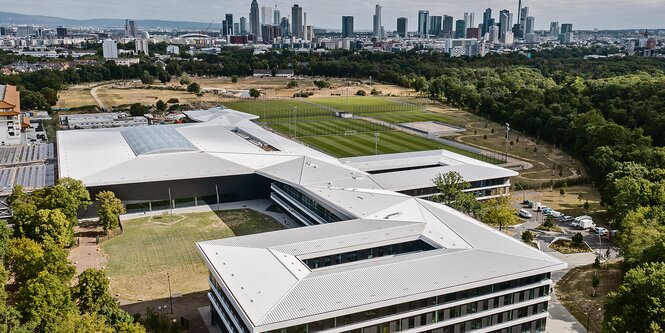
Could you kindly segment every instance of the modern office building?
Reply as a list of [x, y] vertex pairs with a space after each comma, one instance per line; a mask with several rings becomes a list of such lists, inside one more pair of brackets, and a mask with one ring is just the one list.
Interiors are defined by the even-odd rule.
[[480, 33], [480, 29], [478, 28], [467, 28], [466, 34], [466, 38], [479, 39], [481, 38]]
[[281, 13], [279, 9], [278, 10], [277, 5], [275, 5], [275, 7], [273, 11], [273, 25], [279, 25], [281, 20]]
[[268, 6], [262, 6], [260, 11], [261, 13], [261, 25], [270, 25], [272, 24], [273, 16], [272, 7]]
[[399, 37], [406, 38], [408, 34], [408, 18], [404, 17], [401, 17], [397, 19], [397, 30], [396, 32]]
[[113, 40], [109, 39], [105, 39], [103, 43], [103, 55], [104, 59], [117, 59], [118, 57], [118, 53], [117, 42]]
[[464, 18], [466, 29], [475, 27], [475, 14], [472, 12], [468, 13], [464, 13]]
[[257, 0], [253, 0], [250, 7], [249, 19], [249, 23], [250, 27], [249, 33], [257, 36], [260, 35], [260, 25], [261, 27], [260, 21], [259, 6]]
[[354, 35], [354, 17], [352, 16], [342, 16], [342, 37], [345, 38], [353, 37]]
[[505, 37], [505, 34], [510, 31], [511, 31], [512, 27], [512, 13], [511, 13], [506, 9], [500, 11], [499, 16], [499, 26], [500, 30], [499, 33], [499, 37], [502, 41]]
[[20, 93], [15, 86], [9, 85], [0, 85], [0, 145], [16, 145], [21, 144], [21, 134], [23, 126], [23, 117], [21, 113], [20, 100]]
[[559, 22], [553, 21], [552, 23], [551, 21], [549, 35], [551, 37], [558, 37], [558, 36], [560, 32]]
[[375, 37], [381, 39], [383, 38], [382, 31], [382, 7], [378, 3], [375, 7], [375, 13], [373, 17], [373, 37]]
[[481, 33], [483, 36], [487, 33], [488, 33], [490, 28], [493, 24], [492, 16], [492, 12], [491, 8], [487, 8], [484, 13], [483, 16], [483, 29]]
[[535, 17], [531, 16], [526, 17], [525, 35], [534, 34], [535, 30]]
[[237, 33], [234, 29], [234, 25], [233, 14], [226, 14], [225, 16], [225, 20], [222, 21], [222, 36], [229, 36], [237, 34]]
[[[446, 206], [388, 190], [370, 173], [363, 172], [349, 164], [381, 166], [408, 172], [398, 161], [413, 165], [414, 156], [387, 157], [373, 156], [364, 161], [336, 161], [318, 156], [292, 156], [277, 151], [278, 147], [261, 140], [267, 136], [256, 137], [257, 132], [247, 133], [240, 121], [234, 140], [261, 147], [262, 152], [222, 153], [218, 148], [209, 153], [227, 161], [223, 168], [237, 172], [240, 164], [251, 168], [262, 167], [255, 172], [265, 179], [271, 197], [285, 212], [309, 227], [197, 243], [197, 248], [209, 271], [211, 315], [213, 322], [227, 333], [352, 332], [360, 333], [429, 332], [545, 332], [552, 281], [551, 272], [565, 268], [565, 263]], [[201, 134], [206, 122], [194, 128], [175, 128], [182, 135], [204, 135], [206, 145], [221, 145], [207, 135], [220, 132], [214, 125]], [[148, 136], [139, 142], [147, 142], [145, 154], [159, 156], [162, 148], [172, 152], [161, 155], [179, 155], [163, 146], [154, 146]], [[198, 113], [195, 118], [207, 119], [220, 116], [212, 113]], [[245, 144], [237, 147], [226, 142], [227, 149], [243, 149]], [[130, 138], [135, 134], [121, 134]]]
[[66, 27], [62, 27], [62, 26], [56, 29], [57, 38], [62, 39], [68, 37], [68, 31]]
[[443, 37], [448, 38], [452, 38], [453, 36], [454, 21], [452, 16], [444, 15], [443, 20], [443, 28], [442, 26], [443, 33]]
[[283, 37], [289, 36], [291, 34], [289, 21], [287, 17], [282, 17], [280, 24], [280, 29]]
[[293, 37], [298, 38], [304, 38], [303, 12], [303, 8], [296, 4], [292, 6], [291, 19], [291, 30]]
[[138, 36], [137, 25], [135, 21], [126, 19], [125, 22], [125, 37], [132, 38], [132, 37], [136, 37]]
[[[128, 211], [152, 210], [169, 206], [169, 196], [177, 207], [216, 202], [216, 194], [222, 202], [270, 198], [272, 184], [279, 170], [301, 173], [289, 175], [319, 185], [386, 190], [426, 199], [438, 193], [431, 180], [438, 174], [456, 170], [472, 186], [468, 190], [481, 200], [509, 195], [510, 177], [517, 176], [516, 172], [443, 150], [337, 159], [268, 131], [253, 122], [258, 117], [226, 109], [214, 109], [203, 111], [186, 111], [189, 120], [201, 122], [181, 125], [145, 126], [120, 129], [102, 129], [59, 132], [58, 139], [59, 176], [81, 179], [93, 195], [101, 190], [113, 190], [127, 205]], [[327, 170], [327, 174], [313, 177], [302, 173], [312, 169]], [[313, 220], [296, 218], [304, 224], [311, 224]]]
[[565, 34], [569, 32], [573, 32], [573, 25], [571, 24], [561, 24], [561, 29], [560, 33], [563, 34]]
[[433, 36], [438, 37], [442, 36], [443, 17], [441, 16], [430, 16], [429, 21], [430, 19], [429, 30], [429, 35]]
[[239, 24], [239, 34], [245, 36], [243, 35], [247, 35], [247, 18], [243, 16], [244, 17], [240, 17]]
[[427, 10], [420, 10], [418, 16], [418, 28], [417, 32], [421, 38], [428, 38], [429, 18], [429, 11]]
[[520, 37], [524, 37], [526, 34], [527, 17], [529, 17], [529, 8], [530, 7], [526, 6], [521, 8], [520, 13], [520, 17], [518, 22], [516, 22], [520, 24], [520, 33], [521, 33]]
[[466, 30], [465, 21], [461, 19], [456, 21], [455, 36], [455, 38], [465, 38], [466, 32]]
[[489, 36], [489, 42], [492, 43], [499, 43], [500, 41], [500, 30], [499, 26], [493, 25], [491, 25], [488, 32]]

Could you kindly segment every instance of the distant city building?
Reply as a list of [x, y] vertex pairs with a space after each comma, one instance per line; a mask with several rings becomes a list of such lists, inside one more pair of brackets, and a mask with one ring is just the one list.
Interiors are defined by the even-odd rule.
[[499, 35], [500, 31], [499, 27], [495, 25], [491, 25], [488, 31], [489, 37], [489, 42], [492, 43], [496, 43], [500, 42]]
[[378, 3], [375, 7], [375, 13], [373, 17], [373, 37], [376, 37], [380, 39], [383, 37], [381, 32], [382, 28], [382, 19], [381, 15], [382, 7]]
[[503, 40], [506, 33], [512, 30], [512, 21], [513, 15], [507, 10], [505, 9], [500, 11], [499, 18], [500, 18], [499, 22], [500, 32], [500, 39]]
[[225, 16], [225, 20], [222, 21], [222, 36], [227, 36], [237, 34], [234, 30], [233, 23], [233, 14], [226, 14]]
[[559, 22], [551, 22], [550, 27], [549, 36], [552, 37], [558, 37], [558, 36], [560, 33], [560, 29]]
[[468, 13], [464, 13], [464, 18], [466, 29], [475, 27], [475, 22], [474, 15], [476, 15], [472, 12]]
[[526, 22], [525, 33], [526, 35], [530, 34], [534, 34], [535, 30], [535, 17], [531, 16], [529, 16], [526, 18]]
[[118, 57], [118, 53], [117, 42], [113, 40], [109, 39], [106, 39], [103, 43], [103, 57], [108, 60], [109, 59], [117, 59]]
[[180, 50], [178, 46], [174, 45], [168, 45], [166, 49], [167, 53], [170, 54], [174, 54], [176, 55], [180, 54]]
[[429, 18], [429, 11], [427, 10], [420, 10], [418, 16], [418, 31], [417, 31], [420, 37], [428, 38]]
[[249, 23], [250, 27], [249, 33], [258, 36], [260, 33], [260, 25], [259, 8], [257, 0], [253, 0], [250, 7]]
[[19, 26], [16, 31], [16, 37], [21, 38], [25, 38], [27, 37], [32, 36], [35, 34], [34, 29], [32, 26]]
[[278, 25], [280, 24], [281, 16], [280, 10], [277, 9], [277, 5], [275, 5], [275, 7], [273, 11], [273, 25]]
[[273, 17], [272, 8], [269, 6], [262, 6], [261, 9], [261, 24], [264, 25], [271, 25], [272, 23]]
[[342, 37], [346, 38], [355, 36], [354, 35], [354, 17], [352, 16], [342, 16]]
[[523, 37], [526, 33], [527, 17], [529, 17], [529, 8], [530, 7], [526, 6], [522, 8], [521, 7], [520, 14], [519, 22], [520, 28], [520, 36], [518, 37]]
[[453, 37], [453, 30], [454, 20], [452, 16], [444, 15], [443, 20], [443, 25], [442, 29], [443, 37], [449, 38]]
[[470, 39], [471, 38], [476, 39], [480, 39], [481, 38], [480, 33], [480, 29], [476, 27], [472, 28], [467, 28], [466, 31], [466, 38]]
[[561, 29], [560, 33], [563, 34], [565, 34], [569, 32], [573, 32], [573, 25], [571, 24], [561, 24]]
[[434, 36], [441, 36], [442, 34], [443, 17], [441, 16], [430, 16], [429, 33], [429, 35]]
[[20, 109], [20, 93], [15, 86], [7, 85], [0, 85], [0, 145], [16, 145], [21, 144], [21, 134], [23, 123], [23, 118]]
[[280, 26], [274, 26], [270, 24], [265, 24], [263, 25], [262, 26], [262, 30], [261, 34], [262, 38], [262, 41], [266, 43], [272, 43], [276, 37], [281, 37], [281, 33], [279, 27]]
[[505, 33], [503, 37], [502, 43], [506, 45], [512, 45], [514, 42], [514, 35], [512, 31], [509, 31]]
[[62, 39], [68, 37], [68, 32], [67, 28], [61, 26], [56, 29], [57, 38]]
[[404, 17], [401, 17], [397, 19], [397, 35], [404, 38], [407, 37], [408, 31], [408, 18]]
[[135, 21], [126, 19], [125, 22], [125, 37], [131, 38], [132, 37], [137, 37], [137, 25]]
[[135, 42], [135, 50], [137, 54], [143, 53], [144, 54], [149, 54], [149, 40], [145, 39], [136, 39]]
[[280, 25], [280, 29], [283, 37], [289, 36], [291, 34], [289, 21], [287, 17], [282, 17], [281, 20]]
[[306, 39], [308, 42], [313, 40], [315, 38], [314, 27], [310, 25], [309, 25], [305, 27], [306, 35]]
[[293, 37], [298, 38], [304, 38], [303, 15], [303, 9], [298, 4], [294, 4], [292, 8], [291, 23], [291, 30]]
[[240, 18], [239, 23], [239, 34], [242, 35], [246, 35], [248, 34], [247, 29], [247, 18], [243, 16], [243, 17]]
[[7, 33], [6, 28], [4, 27], [0, 27], [0, 36], [8, 34]]
[[481, 32], [482, 36], [489, 32], [490, 26], [493, 25], [492, 18], [492, 12], [491, 8], [487, 8], [484, 13], [483, 16], [483, 29]]
[[457, 20], [455, 26], [455, 38], [465, 38], [466, 30], [465, 24], [465, 20], [461, 19], [459, 20]]

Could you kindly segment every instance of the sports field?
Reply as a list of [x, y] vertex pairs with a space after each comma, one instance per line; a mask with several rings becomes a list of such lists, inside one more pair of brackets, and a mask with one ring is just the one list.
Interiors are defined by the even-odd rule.
[[388, 112], [365, 114], [364, 116], [378, 120], [396, 124], [403, 123], [434, 121], [465, 127], [463, 125], [464, 120], [456, 117], [444, 115], [439, 113], [429, 112], [418, 110], [414, 110], [412, 111]]
[[315, 121], [305, 121], [282, 123], [272, 123], [268, 126], [287, 136], [301, 138], [305, 137], [329, 135], [337, 135], [341, 134], [345, 135], [361, 133], [390, 131], [390, 129], [386, 127], [361, 120], [349, 119], [338, 119]]
[[306, 100], [306, 102], [315, 104], [335, 110], [350, 112], [356, 114], [363, 114], [382, 112], [406, 111], [422, 109], [421, 105], [414, 104], [406, 102], [400, 99], [377, 97], [363, 97], [355, 96], [353, 97], [329, 98], [311, 98]]
[[108, 260], [107, 272], [110, 279], [112, 293], [125, 300], [147, 300], [168, 297], [167, 272], [170, 276], [173, 294], [185, 294], [207, 289], [207, 271], [196, 250], [195, 242], [277, 230], [284, 228], [280, 224], [269, 217], [250, 210], [235, 210], [233, 211], [211, 212], [147, 217], [125, 221], [123, 234], [103, 243], [100, 248]]

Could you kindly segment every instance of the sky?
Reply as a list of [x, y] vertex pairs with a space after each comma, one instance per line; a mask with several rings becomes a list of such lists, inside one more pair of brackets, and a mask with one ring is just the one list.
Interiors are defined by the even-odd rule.
[[[140, 0], [136, 1], [118, 0], [22, 0], [11, 2], [10, 6], [2, 6], [2, 11], [26, 14], [53, 16], [75, 19], [114, 18], [153, 19], [204, 22], [221, 22], [224, 13], [233, 13], [236, 22], [240, 16], [248, 16], [251, 0]], [[383, 5], [382, 23], [386, 30], [395, 30], [397, 17], [408, 17], [410, 31], [416, 30], [418, 10], [429, 10], [431, 15], [452, 15], [455, 20], [463, 18], [464, 12], [475, 12], [475, 25], [482, 23], [482, 13], [489, 6], [493, 9], [493, 17], [498, 18], [498, 12], [504, 8], [516, 13], [519, 0], [383, 0], [379, 1], [357, 0], [301, 0], [297, 1], [267, 0], [257, 0], [260, 6], [278, 6], [283, 17], [289, 14], [292, 5], [297, 2], [307, 14], [308, 24], [317, 27], [341, 29], [341, 15], [354, 15], [355, 30], [371, 29], [375, 4]], [[551, 21], [574, 24], [574, 29], [642, 29], [665, 28], [665, 0], [523, 0], [523, 6], [530, 6], [530, 15], [536, 18], [536, 30], [548, 30]], [[1, 4], [10, 0], [0, 0]]]

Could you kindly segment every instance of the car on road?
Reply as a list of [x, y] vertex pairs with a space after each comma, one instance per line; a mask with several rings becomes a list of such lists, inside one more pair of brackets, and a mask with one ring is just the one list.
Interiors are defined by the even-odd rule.
[[519, 209], [517, 213], [520, 217], [525, 218], [531, 218], [532, 216], [532, 215], [528, 210], [524, 209]]
[[571, 216], [566, 216], [562, 215], [557, 218], [558, 221], [563, 222], [569, 222], [573, 221], [574, 218]]
[[609, 233], [608, 229], [601, 227], [596, 227], [594, 232], [601, 236], [605, 236], [609, 234]]

